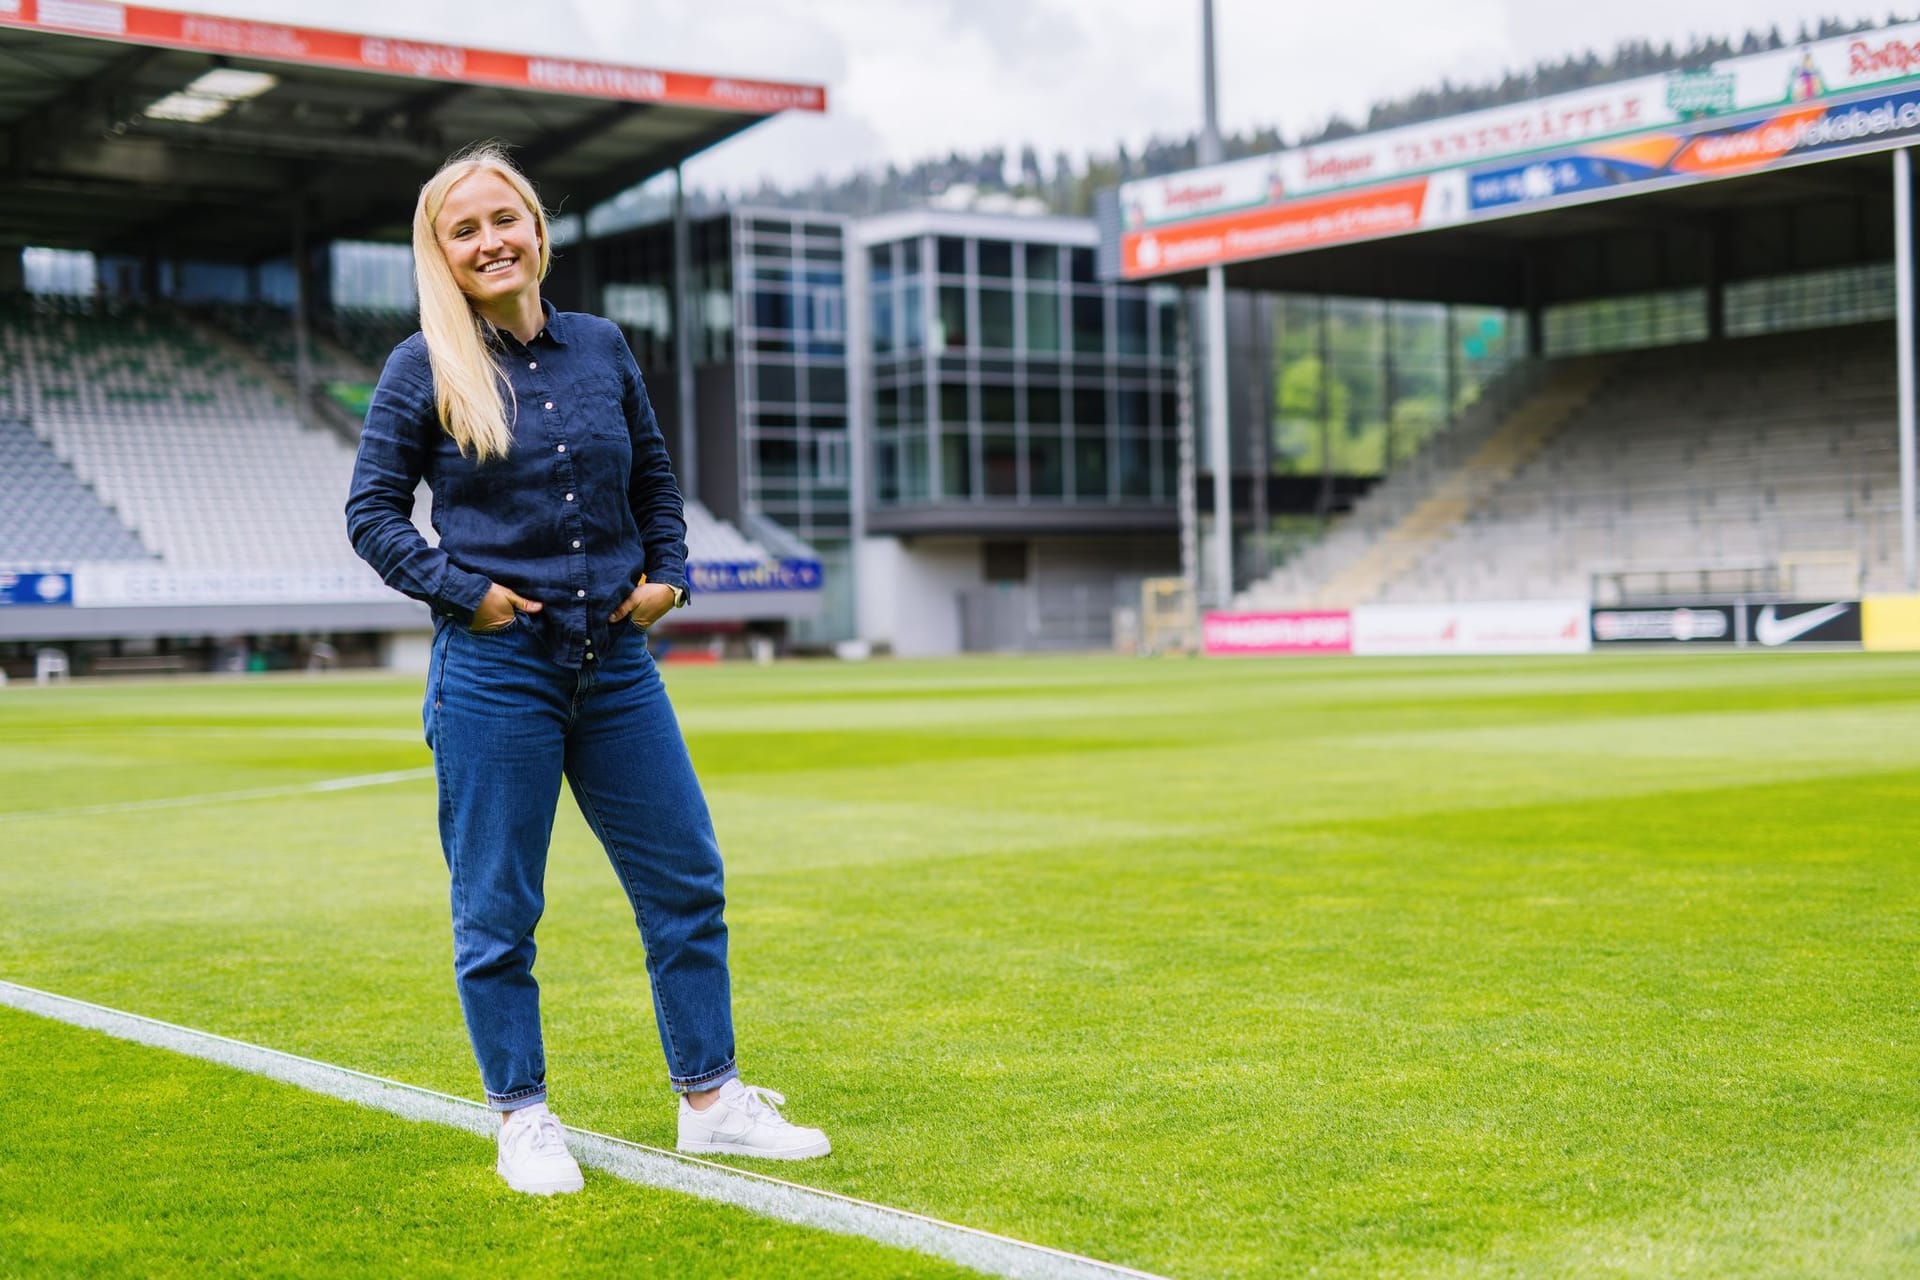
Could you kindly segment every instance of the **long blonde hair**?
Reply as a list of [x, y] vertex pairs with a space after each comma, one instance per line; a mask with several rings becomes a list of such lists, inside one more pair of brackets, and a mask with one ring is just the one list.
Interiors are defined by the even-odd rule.
[[544, 281], [552, 261], [547, 217], [532, 186], [496, 142], [473, 145], [450, 158], [421, 188], [412, 225], [414, 273], [419, 302], [421, 328], [428, 350], [440, 422], [462, 452], [481, 462], [506, 455], [513, 437], [506, 407], [513, 402], [511, 384], [486, 347], [489, 327], [461, 291], [440, 245], [434, 225], [453, 186], [479, 172], [493, 172], [515, 190], [534, 220], [540, 244], [536, 279]]

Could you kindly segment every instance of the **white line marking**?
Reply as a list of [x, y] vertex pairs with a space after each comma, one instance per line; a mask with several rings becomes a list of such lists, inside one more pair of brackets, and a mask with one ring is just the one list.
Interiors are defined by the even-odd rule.
[[[1153, 1274], [752, 1172], [572, 1127], [568, 1145], [579, 1161], [630, 1182], [733, 1205], [767, 1217], [936, 1256], [986, 1274], [1017, 1280], [1165, 1280]], [[498, 1120], [483, 1104], [287, 1053], [0, 980], [0, 1003], [32, 1014], [215, 1063], [414, 1120], [442, 1124], [494, 1139]]]
[[182, 808], [202, 805], [333, 792], [434, 778], [433, 766], [412, 769], [342, 777], [313, 782], [262, 788], [48, 809], [0, 812], [0, 823]]

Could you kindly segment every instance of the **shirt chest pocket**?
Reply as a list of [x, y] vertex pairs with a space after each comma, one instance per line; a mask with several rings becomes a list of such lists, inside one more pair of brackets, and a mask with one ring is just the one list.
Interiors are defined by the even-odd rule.
[[571, 391], [566, 417], [570, 430], [591, 438], [626, 441], [630, 438], [624, 411], [622, 390], [618, 382], [608, 379], [590, 379], [575, 386]]

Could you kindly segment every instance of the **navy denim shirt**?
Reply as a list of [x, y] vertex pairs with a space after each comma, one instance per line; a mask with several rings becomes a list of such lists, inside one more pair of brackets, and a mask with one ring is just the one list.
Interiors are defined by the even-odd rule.
[[[513, 441], [507, 456], [481, 464], [463, 455], [439, 423], [426, 344], [418, 332], [400, 344], [387, 361], [367, 412], [345, 514], [352, 545], [386, 583], [466, 627], [493, 581], [545, 606], [530, 618], [555, 663], [575, 669], [605, 649], [611, 625], [607, 619], [640, 580], [686, 588], [684, 507], [638, 367], [618, 326], [597, 316], [559, 312], [545, 302], [547, 325], [529, 344], [496, 330], [494, 358], [510, 379], [515, 403], [509, 415]], [[441, 541], [432, 548], [410, 521], [416, 487], [423, 477], [432, 491], [432, 523]]]

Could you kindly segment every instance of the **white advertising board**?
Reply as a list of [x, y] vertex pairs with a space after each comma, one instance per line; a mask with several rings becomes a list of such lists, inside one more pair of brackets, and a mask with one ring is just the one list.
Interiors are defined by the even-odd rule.
[[1353, 610], [1352, 653], [1371, 656], [1420, 655], [1585, 653], [1591, 649], [1588, 600], [1568, 600], [1456, 604], [1370, 605]]

